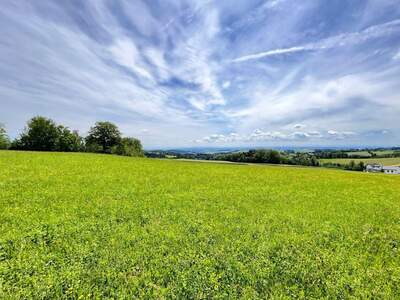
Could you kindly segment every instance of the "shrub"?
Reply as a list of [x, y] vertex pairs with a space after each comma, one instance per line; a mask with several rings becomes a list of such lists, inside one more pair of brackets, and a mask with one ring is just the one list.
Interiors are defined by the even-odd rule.
[[143, 157], [144, 155], [143, 149], [140, 140], [139, 140], [135, 138], [126, 137], [121, 139], [120, 143], [112, 148], [112, 153], [114, 154], [126, 156], [130, 156]]

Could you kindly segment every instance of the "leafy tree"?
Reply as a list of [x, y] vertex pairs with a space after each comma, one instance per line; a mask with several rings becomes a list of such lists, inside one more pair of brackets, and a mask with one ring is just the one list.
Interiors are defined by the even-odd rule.
[[122, 138], [118, 145], [113, 147], [112, 152], [114, 154], [126, 156], [130, 156], [143, 157], [144, 155], [143, 149], [140, 140], [139, 140], [135, 138], [125, 137], [127, 138]]
[[10, 145], [10, 142], [5, 129], [4, 125], [0, 124], [0, 149], [8, 149]]
[[281, 162], [281, 157], [278, 151], [272, 150], [266, 150], [262, 149], [260, 150], [256, 150], [254, 156], [254, 158], [255, 162], [264, 163], [276, 164], [280, 164]]
[[118, 128], [115, 124], [108, 122], [97, 122], [90, 130], [88, 135], [86, 138], [86, 143], [89, 149], [92, 148], [97, 148], [103, 153], [111, 153], [111, 148], [118, 145], [121, 140], [121, 134]]
[[82, 137], [80, 137], [78, 132], [76, 131], [72, 131], [67, 127], [65, 127], [61, 125], [59, 125], [57, 129], [58, 129], [57, 151], [70, 152], [75, 152], [82, 151], [83, 149], [83, 141]]
[[57, 143], [59, 135], [59, 131], [57, 126], [53, 120], [41, 116], [37, 116], [28, 121], [27, 125], [24, 131], [21, 135], [19, 139], [16, 139], [13, 143], [12, 148], [16, 149], [25, 150], [48, 151], [53, 151], [57, 150]]
[[295, 165], [314, 166], [319, 166], [319, 162], [316, 156], [313, 155], [308, 153], [297, 153], [291, 157], [289, 161], [289, 163]]

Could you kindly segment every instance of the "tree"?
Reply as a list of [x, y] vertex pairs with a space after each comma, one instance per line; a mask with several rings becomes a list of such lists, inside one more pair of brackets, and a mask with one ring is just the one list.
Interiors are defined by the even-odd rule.
[[20, 137], [20, 138], [15, 141], [12, 146], [13, 148], [21, 150], [51, 151], [57, 150], [57, 143], [59, 135], [59, 130], [57, 126], [53, 120], [41, 116], [37, 116], [28, 121], [27, 125]]
[[273, 150], [269, 150], [259, 149], [261, 150], [256, 150], [254, 155], [255, 161], [256, 162], [261, 163], [280, 164], [281, 162], [281, 157], [278, 151]]
[[72, 131], [67, 127], [60, 125], [59, 124], [58, 129], [58, 137], [56, 150], [58, 151], [69, 152], [77, 152], [83, 150], [83, 141], [82, 137], [80, 137], [78, 132], [76, 131]]
[[90, 130], [86, 139], [86, 143], [89, 148], [96, 148], [96, 146], [99, 146], [99, 152], [106, 153], [111, 153], [111, 148], [118, 145], [121, 140], [121, 134], [118, 128], [115, 124], [108, 122], [97, 122]]
[[10, 145], [10, 142], [5, 129], [4, 124], [3, 126], [0, 122], [0, 149], [8, 149]]
[[113, 147], [112, 149], [112, 153], [114, 154], [126, 156], [130, 156], [143, 157], [144, 155], [143, 149], [140, 140], [139, 140], [135, 138], [125, 137], [127, 138], [122, 138], [118, 145]]

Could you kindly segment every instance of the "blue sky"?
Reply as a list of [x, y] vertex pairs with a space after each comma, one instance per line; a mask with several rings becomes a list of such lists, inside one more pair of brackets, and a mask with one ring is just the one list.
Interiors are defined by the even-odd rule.
[[47, 116], [84, 134], [96, 120], [108, 120], [117, 123], [123, 134], [140, 138], [147, 148], [197, 146], [372, 145], [400, 145], [400, 5], [398, 0], [234, 0], [180, 1], [176, 0], [128, 1], [87, 0], [47, 1], [1, 0], [0, 5], [0, 122], [5, 124], [10, 135], [14, 137], [22, 130], [27, 119], [38, 114]]

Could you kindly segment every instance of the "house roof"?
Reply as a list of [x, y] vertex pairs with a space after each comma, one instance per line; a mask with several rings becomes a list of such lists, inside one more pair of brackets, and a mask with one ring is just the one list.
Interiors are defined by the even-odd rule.
[[399, 171], [400, 170], [400, 166], [386, 166], [382, 168], [385, 170], [394, 170]]

